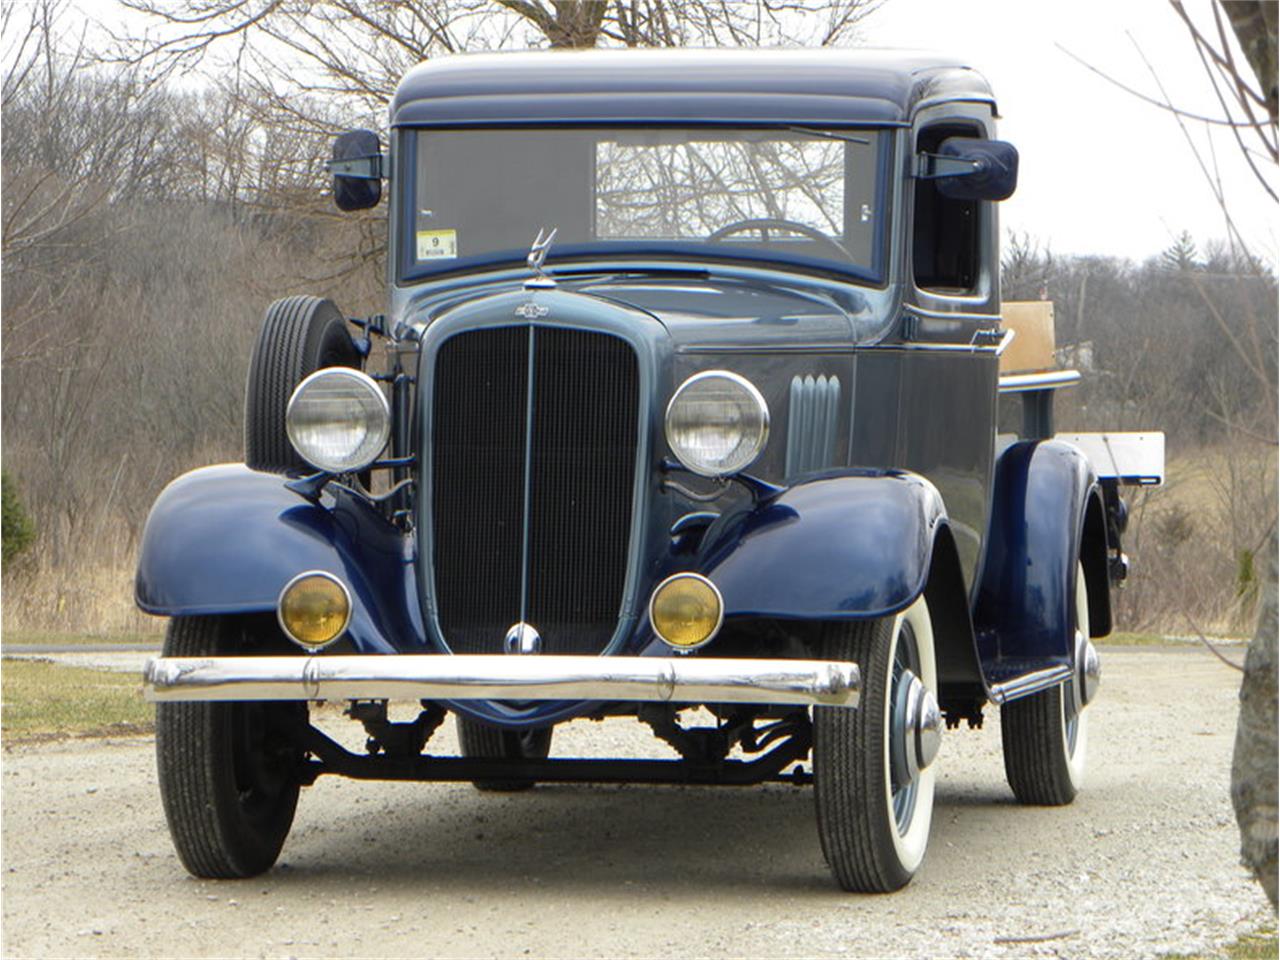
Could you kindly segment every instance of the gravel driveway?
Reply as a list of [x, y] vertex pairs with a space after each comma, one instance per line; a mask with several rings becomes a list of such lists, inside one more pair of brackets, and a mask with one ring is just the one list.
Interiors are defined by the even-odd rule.
[[[1237, 864], [1238, 839], [1227, 792], [1238, 677], [1201, 650], [1155, 650], [1104, 652], [1104, 686], [1091, 723], [1091, 779], [1074, 806], [1063, 809], [1019, 808], [1004, 783], [997, 710], [981, 731], [950, 731], [944, 740], [931, 848], [924, 870], [906, 891], [885, 897], [850, 896], [835, 890], [821, 858], [809, 790], [787, 786], [716, 788], [553, 786], [514, 796], [480, 794], [463, 785], [357, 783], [326, 778], [304, 792], [292, 836], [275, 871], [257, 880], [219, 883], [191, 880], [172, 855], [157, 793], [150, 739], [84, 740], [6, 748], [3, 758], [3, 956], [422, 956], [1147, 956], [1219, 945], [1269, 920], [1264, 899]], [[577, 722], [557, 731], [558, 755], [665, 754], [638, 724]]]

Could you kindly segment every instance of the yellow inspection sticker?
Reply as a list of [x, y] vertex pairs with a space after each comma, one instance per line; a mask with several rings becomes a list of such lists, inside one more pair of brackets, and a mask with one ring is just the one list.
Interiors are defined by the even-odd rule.
[[457, 258], [457, 241], [456, 230], [452, 229], [440, 230], [417, 231], [416, 235], [418, 260], [449, 258]]

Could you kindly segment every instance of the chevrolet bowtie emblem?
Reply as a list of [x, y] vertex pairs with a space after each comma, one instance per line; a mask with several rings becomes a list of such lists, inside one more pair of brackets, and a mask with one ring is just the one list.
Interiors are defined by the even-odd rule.
[[530, 301], [515, 308], [514, 315], [525, 319], [532, 320], [544, 317], [549, 313], [549, 308], [545, 306]]

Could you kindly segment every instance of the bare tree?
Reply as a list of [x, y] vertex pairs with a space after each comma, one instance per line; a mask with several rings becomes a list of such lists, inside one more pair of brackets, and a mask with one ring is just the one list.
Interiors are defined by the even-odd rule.
[[[1221, 264], [1203, 270], [1178, 269], [1199, 308], [1208, 316], [1231, 360], [1230, 370], [1204, 378], [1188, 393], [1216, 423], [1234, 456], [1226, 476], [1217, 478], [1216, 487], [1231, 499], [1242, 489], [1259, 487], [1266, 491], [1251, 519], [1264, 533], [1240, 552], [1241, 572], [1254, 575], [1253, 557], [1261, 555], [1261, 594], [1255, 629], [1246, 659], [1232, 769], [1231, 793], [1241, 834], [1242, 859], [1263, 888], [1274, 909], [1277, 904], [1277, 553], [1274, 458], [1277, 441], [1277, 335], [1274, 292], [1263, 306], [1251, 300], [1251, 281], [1262, 281], [1273, 290], [1274, 280], [1237, 228], [1212, 152], [1202, 148], [1191, 135], [1192, 126], [1229, 130], [1238, 152], [1252, 172], [1265, 202], [1276, 203], [1275, 174], [1280, 154], [1277, 136], [1277, 5], [1269, 0], [1219, 0], [1210, 5], [1211, 26], [1202, 28], [1179, 0], [1169, 3], [1184, 25], [1220, 110], [1216, 115], [1195, 114], [1173, 104], [1153, 67], [1144, 59], [1160, 94], [1156, 97], [1128, 88], [1085, 63], [1110, 82], [1170, 113], [1176, 119], [1223, 214], [1229, 244], [1224, 259], [1231, 267], [1224, 285]], [[1261, 445], [1267, 454], [1257, 458], [1242, 449], [1249, 445]], [[1190, 266], [1186, 249], [1172, 255], [1181, 267]], [[1246, 59], [1243, 63], [1233, 50], [1233, 36]], [[1238, 402], [1242, 392], [1253, 400], [1244, 407]], [[1231, 503], [1233, 517], [1240, 504]]]
[[[253, 202], [255, 191], [314, 190], [315, 173], [294, 162], [314, 147], [279, 129], [265, 137], [243, 99], [220, 88], [191, 93], [144, 83], [136, 70], [96, 66], [70, 29], [74, 8], [56, 0], [3, 7], [3, 143], [0, 152], [0, 268], [4, 465], [22, 486], [38, 531], [29, 564], [4, 576], [22, 576], [21, 588], [6, 594], [5, 623], [16, 614], [45, 629], [137, 628], [127, 602], [132, 553], [150, 502], [164, 481], [191, 465], [238, 457], [244, 369], [263, 301], [298, 290], [287, 283], [298, 258], [323, 259], [346, 247], [353, 224], [315, 231], [298, 218], [274, 216]], [[368, 286], [347, 284], [348, 300], [372, 313], [377, 303]]]
[[[382, 127], [398, 81], [413, 65], [435, 56], [466, 51], [532, 47], [833, 45], [853, 41], [860, 23], [884, 0], [694, 0], [678, 3], [650, 0], [391, 0], [374, 4], [359, 0], [207, 0], [195, 6], [183, 0], [118, 0], [125, 8], [144, 15], [151, 26], [140, 34], [118, 35], [102, 59], [142, 71], [156, 84], [178, 71], [203, 69], [253, 122], [252, 134], [226, 147], [248, 152], [247, 165], [262, 175], [249, 185], [245, 201], [266, 210], [301, 215], [331, 230], [335, 216], [318, 187], [325, 182], [322, 165], [332, 134], [352, 126]], [[355, 241], [323, 262], [310, 279], [317, 282], [383, 275], [385, 271], [385, 210], [378, 209], [347, 217], [337, 229]], [[216, 163], [233, 170], [238, 163], [226, 154]]]
[[116, 56], [128, 62], [149, 62], [158, 74], [195, 65], [216, 48], [236, 43], [235, 56], [253, 58], [255, 66], [305, 84], [295, 73], [299, 66], [315, 68], [328, 84], [326, 91], [386, 102], [406, 67], [437, 54], [512, 47], [691, 46], [836, 45], [854, 40], [859, 24], [884, 0], [684, 0], [679, 4], [656, 0], [392, 0], [374, 5], [353, 0], [211, 0], [194, 7], [180, 0], [121, 0], [124, 6], [150, 16], [156, 28], [145, 36], [120, 36]]
[[[1239, 149], [1261, 187], [1275, 201], [1277, 195], [1258, 161], [1275, 165], [1280, 159], [1280, 146], [1277, 142], [1276, 40], [1277, 34], [1277, 4], [1268, 0], [1239, 0], [1213, 4], [1214, 31], [1210, 36], [1202, 31], [1187, 12], [1182, 0], [1170, 0], [1171, 5], [1182, 20], [1195, 44], [1196, 50], [1222, 111], [1222, 119], [1228, 123]], [[1229, 38], [1227, 20], [1248, 60], [1246, 65], [1236, 61]], [[1262, 78], [1269, 78], [1270, 84], [1264, 87]]]
[[1277, 540], [1273, 531], [1265, 553], [1261, 603], [1256, 630], [1247, 652], [1240, 695], [1241, 706], [1233, 755], [1231, 793], [1241, 834], [1242, 858], [1275, 907], [1277, 903], [1277, 641]]
[[7, 282], [20, 273], [23, 280], [5, 290], [3, 321], [6, 367], [26, 362], [52, 349], [74, 347], [83, 341], [83, 331], [64, 331], [56, 337], [56, 313], [67, 292], [84, 280], [77, 266], [65, 267], [68, 253], [75, 250], [81, 263], [107, 238], [90, 223], [100, 219], [106, 203], [145, 191], [162, 191], [174, 168], [162, 159], [169, 151], [162, 135], [167, 105], [162, 98], [149, 96], [124, 72], [113, 83], [100, 83], [80, 73], [88, 57], [83, 45], [60, 51], [52, 39], [64, 30], [69, 11], [65, 0], [42, 0], [29, 6], [5, 5], [0, 25], [6, 38], [2, 102], [4, 134], [0, 163], [3, 190], [0, 196], [0, 255], [4, 259]]
[[[1277, 542], [1274, 514], [1267, 541], [1262, 599], [1255, 632], [1248, 651], [1240, 696], [1241, 706], [1233, 757], [1231, 791], [1240, 830], [1242, 859], [1264, 889], [1274, 909], [1277, 905], [1277, 751]], [[1267, 0], [1238, 0], [1213, 4], [1214, 32], [1201, 31], [1179, 0], [1169, 0], [1194, 41], [1198, 55], [1242, 155], [1273, 203], [1278, 197], [1268, 181], [1280, 156], [1277, 146], [1277, 7]], [[1245, 378], [1266, 397], [1270, 415], [1262, 441], [1275, 445], [1277, 398], [1275, 382], [1266, 375], [1266, 356], [1275, 354], [1274, 313], [1257, 319], [1245, 338], [1233, 339]], [[1202, 158], [1200, 162], [1223, 210], [1232, 239], [1248, 250], [1235, 227], [1219, 183]], [[1248, 62], [1241, 64], [1233, 53], [1227, 22]], [[1212, 308], [1213, 299], [1204, 287], [1198, 288], [1203, 301]], [[1269, 342], [1260, 330], [1270, 331]]]

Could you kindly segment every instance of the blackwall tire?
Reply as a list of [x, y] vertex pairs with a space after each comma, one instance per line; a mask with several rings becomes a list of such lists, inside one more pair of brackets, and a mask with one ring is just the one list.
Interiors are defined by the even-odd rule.
[[246, 388], [244, 448], [246, 464], [251, 468], [270, 472], [313, 471], [297, 454], [288, 440], [285, 424], [285, 412], [294, 389], [305, 377], [319, 369], [332, 366], [361, 367], [361, 357], [350, 334], [347, 321], [332, 301], [311, 296], [293, 296], [276, 301], [267, 309], [250, 365]]
[[[1007, 781], [1018, 801], [1026, 805], [1058, 806], [1071, 803], [1082, 786], [1086, 770], [1089, 708], [1075, 709], [1074, 679], [1057, 687], [1016, 700], [1001, 707], [1002, 742]], [[1082, 566], [1077, 564], [1072, 632], [1078, 629], [1089, 637], [1087, 585]]]
[[919, 870], [925, 855], [931, 825], [937, 760], [895, 786], [897, 774], [891, 754], [902, 745], [903, 731], [895, 721], [894, 706], [909, 669], [936, 699], [937, 679], [932, 627], [927, 604], [922, 596], [902, 614], [881, 620], [825, 624], [819, 650], [822, 658], [855, 661], [861, 669], [862, 692], [858, 708], [814, 707], [814, 789], [819, 835], [824, 854], [838, 884], [847, 891], [870, 893], [890, 892], [904, 887]]
[[[306, 720], [306, 703], [157, 703], [156, 726], [157, 768], [162, 801], [173, 844], [183, 865], [195, 877], [211, 879], [247, 878], [266, 872], [275, 863], [293, 822], [298, 796], [301, 754], [280, 731], [281, 723], [290, 715]], [[171, 620], [164, 645], [164, 656], [203, 656], [231, 653], [243, 649], [235, 621], [228, 618], [188, 617]]]
[[[553, 726], [524, 730], [507, 730], [487, 725], [459, 714], [456, 718], [459, 746], [464, 757], [504, 759], [516, 764], [522, 760], [544, 760], [549, 754], [553, 731]], [[532, 779], [519, 777], [478, 780], [472, 782], [478, 790], [498, 792], [516, 792], [532, 788], [536, 782]]]

